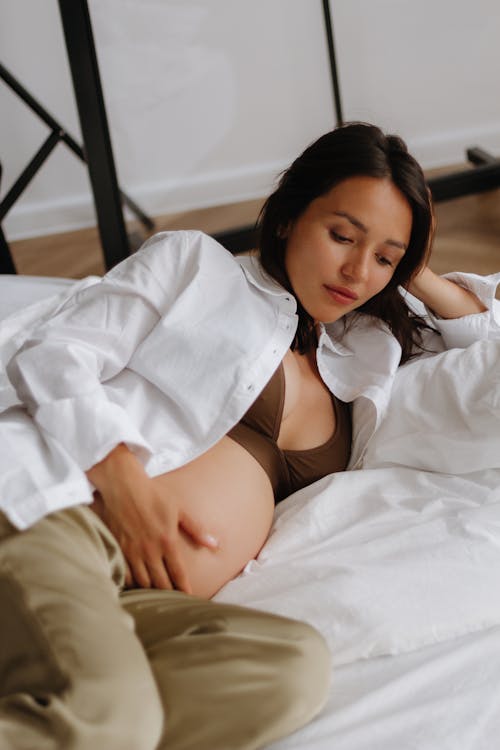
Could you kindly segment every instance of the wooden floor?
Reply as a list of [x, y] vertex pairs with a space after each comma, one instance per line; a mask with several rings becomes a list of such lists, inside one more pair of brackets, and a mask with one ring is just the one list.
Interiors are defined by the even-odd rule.
[[[484, 274], [500, 271], [500, 189], [439, 204], [436, 209], [438, 225], [431, 265], [436, 272], [442, 273], [452, 270], [463, 270]], [[23, 274], [80, 278], [92, 274], [103, 274], [104, 268], [97, 229], [93, 228], [79, 231], [11, 242], [11, 249], [18, 271]], [[255, 200], [231, 205], [160, 217], [156, 219], [156, 231], [167, 229], [196, 228], [210, 233], [253, 223], [263, 202]], [[138, 228], [131, 225], [131, 231]]]
[[[78, 278], [93, 274], [101, 274], [105, 271], [101, 250], [97, 227], [83, 230], [17, 241], [9, 244], [18, 272], [22, 274]], [[154, 232], [178, 229], [199, 229], [208, 233], [212, 233], [236, 227], [253, 224], [262, 204], [262, 199], [183, 213], [154, 217], [155, 225]], [[128, 231], [134, 233], [142, 232], [144, 240], [148, 236], [140, 224], [132, 221], [127, 227]]]

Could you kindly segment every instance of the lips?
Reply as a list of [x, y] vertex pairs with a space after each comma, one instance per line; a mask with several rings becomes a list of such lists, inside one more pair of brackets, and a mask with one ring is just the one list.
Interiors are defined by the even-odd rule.
[[358, 295], [354, 292], [348, 288], [325, 285], [327, 292], [338, 302], [342, 304], [351, 304], [358, 299]]

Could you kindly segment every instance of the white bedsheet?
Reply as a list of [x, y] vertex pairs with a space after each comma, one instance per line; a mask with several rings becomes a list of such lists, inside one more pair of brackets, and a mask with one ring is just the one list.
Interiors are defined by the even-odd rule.
[[0, 320], [17, 311], [22, 309], [35, 302], [53, 295], [66, 292], [75, 284], [74, 280], [62, 278], [44, 277], [39, 277], [11, 274], [13, 275], [0, 274]]
[[424, 646], [500, 624], [500, 471], [490, 472], [483, 477], [459, 478], [397, 467], [340, 473], [296, 494], [280, 507], [273, 531], [257, 561], [250, 562], [242, 576], [226, 585], [216, 598], [247, 605], [306, 620], [319, 629], [327, 639], [337, 665], [369, 657], [408, 652]]
[[268, 746], [269, 750], [495, 750], [499, 747], [500, 727], [500, 627], [448, 641], [404, 655], [363, 660], [334, 669], [331, 692], [326, 707], [313, 722], [287, 738]]

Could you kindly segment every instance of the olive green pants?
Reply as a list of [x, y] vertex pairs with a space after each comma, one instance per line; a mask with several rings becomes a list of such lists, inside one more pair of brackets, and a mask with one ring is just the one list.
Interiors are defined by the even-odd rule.
[[323, 639], [308, 625], [244, 608], [207, 601], [178, 592], [139, 589], [120, 594], [124, 578], [124, 559], [114, 537], [88, 507], [78, 507], [51, 515], [20, 533], [0, 513], [0, 747], [4, 750], [188, 750], [232, 750], [260, 748], [306, 723], [323, 706], [328, 687], [331, 662]]

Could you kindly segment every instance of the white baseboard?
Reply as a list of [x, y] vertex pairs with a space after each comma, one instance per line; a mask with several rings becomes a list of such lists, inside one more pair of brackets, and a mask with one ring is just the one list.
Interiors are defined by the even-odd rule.
[[[288, 164], [275, 162], [261, 164], [254, 167], [233, 169], [198, 176], [191, 175], [177, 182], [169, 181], [123, 189], [151, 216], [176, 213], [264, 197], [272, 188], [276, 177]], [[2, 226], [9, 241], [85, 228], [96, 224], [91, 193], [41, 202], [21, 203], [13, 208]], [[425, 169], [455, 164], [465, 161], [465, 147], [478, 145], [496, 155], [500, 155], [500, 125], [478, 129], [458, 130], [434, 135], [427, 138], [408, 139], [409, 147]]]
[[[272, 188], [275, 178], [287, 165], [283, 163], [268, 163], [249, 168], [241, 168], [185, 178], [176, 182], [170, 181], [140, 186], [132, 189], [121, 187], [149, 216], [155, 216], [178, 213], [264, 197]], [[95, 226], [96, 221], [91, 192], [81, 195], [41, 202], [20, 203], [11, 210], [2, 224], [8, 241], [64, 232]], [[127, 210], [126, 217], [133, 216]]]

